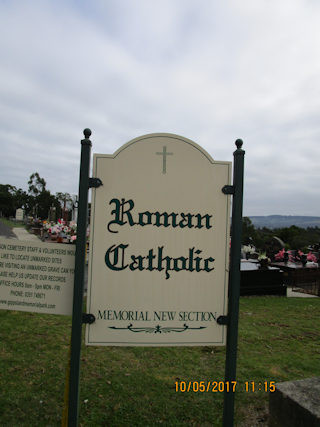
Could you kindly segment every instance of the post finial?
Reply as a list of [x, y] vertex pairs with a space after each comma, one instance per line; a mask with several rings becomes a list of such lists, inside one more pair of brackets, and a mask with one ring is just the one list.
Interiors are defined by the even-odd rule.
[[83, 132], [84, 135], [86, 139], [89, 139], [92, 133], [90, 129], [89, 128], [85, 128]]
[[243, 144], [243, 143], [242, 139], [238, 139], [235, 141], [235, 145], [237, 146], [237, 149], [241, 149], [241, 148]]

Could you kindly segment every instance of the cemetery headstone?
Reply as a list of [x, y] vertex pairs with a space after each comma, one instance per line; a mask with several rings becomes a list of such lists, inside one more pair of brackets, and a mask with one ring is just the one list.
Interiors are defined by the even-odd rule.
[[49, 213], [48, 218], [50, 222], [56, 222], [57, 218], [56, 212], [56, 208], [55, 206], [51, 206], [49, 210]]
[[16, 221], [23, 221], [24, 219], [24, 210], [22, 208], [18, 208], [16, 211], [16, 213], [15, 217]]
[[269, 427], [300, 427], [305, 426], [312, 427], [316, 427], [320, 425], [320, 376], [306, 379], [294, 381], [290, 381], [276, 384], [275, 392], [269, 394]]

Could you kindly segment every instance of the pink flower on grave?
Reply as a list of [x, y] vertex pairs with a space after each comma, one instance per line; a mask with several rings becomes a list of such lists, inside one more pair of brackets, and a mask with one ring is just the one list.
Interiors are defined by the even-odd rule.
[[61, 227], [57, 225], [54, 225], [51, 229], [51, 233], [59, 234], [61, 231]]
[[288, 251], [289, 255], [288, 261], [294, 263], [295, 261], [295, 260], [294, 256], [293, 256], [291, 251]]
[[275, 260], [278, 261], [282, 261], [284, 258], [285, 249], [284, 248], [281, 250], [276, 254], [275, 255]]
[[307, 261], [317, 263], [317, 257], [313, 254], [310, 252], [307, 254]]
[[69, 224], [69, 227], [72, 229], [70, 230], [76, 231], [77, 229], [77, 223], [75, 221], [71, 221]]
[[77, 237], [78, 236], [74, 235], [72, 236], [71, 236], [70, 240], [72, 241], [70, 242], [75, 242], [75, 241]]

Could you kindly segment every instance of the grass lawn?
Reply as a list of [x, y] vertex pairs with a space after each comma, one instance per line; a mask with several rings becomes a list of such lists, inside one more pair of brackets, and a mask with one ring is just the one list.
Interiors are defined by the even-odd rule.
[[[81, 361], [80, 400], [80, 425], [84, 427], [105, 426], [152, 426], [156, 425], [173, 426], [222, 426], [223, 392], [176, 392], [176, 381], [224, 381], [225, 347], [195, 347], [149, 348], [127, 347], [87, 347], [83, 345]], [[320, 298], [254, 297], [240, 297], [239, 338], [235, 424], [239, 426], [267, 426], [268, 393], [263, 391], [245, 392], [245, 382], [284, 381], [301, 379], [320, 375]], [[0, 426], [61, 426], [65, 378], [71, 329], [71, 317], [0, 310]]]
[[15, 221], [10, 220], [4, 217], [3, 216], [0, 220], [3, 224], [10, 228], [20, 227], [24, 228], [25, 226], [25, 224], [23, 222]]

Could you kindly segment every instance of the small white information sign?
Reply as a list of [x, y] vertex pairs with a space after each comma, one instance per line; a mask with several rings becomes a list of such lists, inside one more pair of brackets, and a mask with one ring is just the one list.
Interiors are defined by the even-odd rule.
[[34, 242], [29, 242], [12, 239], [0, 239], [0, 309], [4, 309], [42, 313], [72, 315], [75, 256], [75, 246], [71, 245], [53, 244], [49, 244]]
[[103, 185], [93, 190], [91, 223], [87, 311], [95, 316], [95, 322], [86, 328], [86, 345], [180, 346], [191, 345], [225, 345], [226, 327], [217, 323], [217, 317], [226, 315], [228, 287], [230, 197], [222, 193], [223, 186], [230, 184], [231, 162], [215, 162], [208, 153], [195, 143], [185, 138], [170, 134], [151, 134], [136, 139], [123, 146], [113, 155], [94, 154], [94, 176], [101, 179]]

